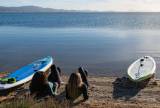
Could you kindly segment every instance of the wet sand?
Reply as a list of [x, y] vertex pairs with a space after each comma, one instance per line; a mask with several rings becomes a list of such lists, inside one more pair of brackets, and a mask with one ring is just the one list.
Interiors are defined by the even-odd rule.
[[[76, 100], [73, 107], [78, 108], [84, 107], [88, 108], [129, 108], [127, 107], [134, 108], [160, 108], [160, 80], [156, 79], [152, 79], [148, 82], [144, 84], [146, 84], [144, 87], [134, 86], [130, 84], [126, 86], [126, 85], [119, 77], [118, 79], [115, 77], [106, 77], [90, 76], [89, 79], [90, 84], [89, 91], [89, 100], [85, 101], [86, 102], [81, 102], [81, 96], [80, 98]], [[20, 90], [18, 92], [14, 92], [10, 94], [7, 96], [1, 96], [0, 101], [3, 103], [2, 101], [12, 98], [12, 99], [16, 97], [21, 98], [28, 93], [27, 88], [28, 90], [28, 84], [26, 84], [20, 89], [24, 92], [19, 92]], [[59, 95], [54, 98], [60, 102], [61, 102], [65, 100], [65, 95], [64, 90], [65, 84], [63, 84], [59, 90], [58, 94]], [[64, 82], [67, 82], [68, 78], [68, 76], [63, 76], [63, 78], [62, 78]], [[24, 89], [25, 87], [25, 91]]]

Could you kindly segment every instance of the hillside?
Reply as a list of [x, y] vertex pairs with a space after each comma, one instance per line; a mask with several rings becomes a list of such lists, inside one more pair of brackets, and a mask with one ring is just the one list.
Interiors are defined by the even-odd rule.
[[0, 13], [13, 12], [19, 12], [23, 13], [28, 12], [75, 12], [75, 10], [70, 10], [58, 9], [46, 8], [35, 6], [28, 6], [14, 7], [8, 7], [0, 6]]

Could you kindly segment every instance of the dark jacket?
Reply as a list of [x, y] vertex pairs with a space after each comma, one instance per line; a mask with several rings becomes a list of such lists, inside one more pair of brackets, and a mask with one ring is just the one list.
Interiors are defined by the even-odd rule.
[[60, 87], [61, 81], [60, 74], [59, 70], [55, 67], [56, 68], [52, 67], [51, 68], [51, 72], [49, 76], [48, 77], [48, 81], [53, 82], [51, 83], [57, 82], [59, 85]]
[[87, 86], [88, 87], [89, 86], [88, 79], [87, 80], [88, 73], [83, 67], [79, 67], [78, 70], [79, 74], [80, 73], [82, 80]]

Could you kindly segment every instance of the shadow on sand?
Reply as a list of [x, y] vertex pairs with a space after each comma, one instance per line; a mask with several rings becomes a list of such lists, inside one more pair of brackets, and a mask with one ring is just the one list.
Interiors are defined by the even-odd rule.
[[123, 99], [126, 101], [138, 94], [140, 90], [144, 88], [148, 84], [150, 79], [146, 80], [145, 82], [137, 83], [131, 81], [127, 78], [125, 77], [121, 77], [123, 78], [117, 78], [113, 83], [113, 98], [116, 99], [122, 98]]

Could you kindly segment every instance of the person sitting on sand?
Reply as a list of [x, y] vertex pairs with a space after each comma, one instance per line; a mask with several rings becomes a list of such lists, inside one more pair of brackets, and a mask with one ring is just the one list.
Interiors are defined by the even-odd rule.
[[38, 71], [40, 72], [36, 72], [33, 77], [31, 81], [30, 86], [29, 85], [31, 95], [35, 96], [36, 97], [42, 97], [47, 95], [54, 96], [55, 96], [55, 93], [54, 90], [55, 92], [54, 88], [55, 88], [53, 84], [47, 80], [47, 78], [44, 72]]
[[85, 100], [87, 100], [89, 98], [88, 93], [88, 87], [82, 80], [81, 76], [79, 72], [75, 72], [77, 73], [72, 73], [69, 79], [68, 84], [67, 83], [65, 90], [66, 88], [66, 98], [69, 100], [73, 101], [77, 98], [82, 94], [83, 94], [84, 101]]
[[55, 87], [55, 93], [57, 93], [57, 89], [60, 87], [61, 83], [61, 76], [60, 78], [61, 74], [61, 70], [58, 66], [57, 68], [56, 65], [52, 65], [51, 68], [51, 72], [48, 77], [48, 81], [53, 83], [53, 84]]

